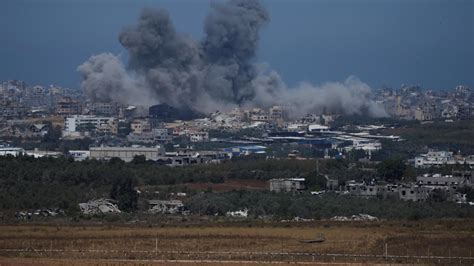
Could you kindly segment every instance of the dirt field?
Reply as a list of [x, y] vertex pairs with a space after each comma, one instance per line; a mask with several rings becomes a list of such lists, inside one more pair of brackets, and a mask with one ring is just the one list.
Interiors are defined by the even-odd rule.
[[[172, 261], [177, 264], [194, 264], [198, 262], [216, 265], [233, 263], [248, 264], [252, 262], [329, 262], [336, 263], [345, 262], [398, 263], [459, 264], [472, 265], [474, 261], [472, 252], [474, 247], [474, 221], [470, 220], [457, 221], [389, 222], [322, 222], [283, 224], [270, 224], [262, 226], [240, 226], [236, 225], [155, 227], [143, 226], [54, 226], [8, 225], [0, 226], [0, 265], [33, 265], [27, 263], [61, 265], [64, 259], [72, 260], [66, 264], [76, 263], [88, 265], [89, 260], [94, 265], [135, 265], [154, 265], [167, 264]], [[299, 240], [311, 239], [321, 234], [327, 239], [322, 243], [303, 243]], [[109, 260], [118, 262], [110, 264], [102, 260]]]

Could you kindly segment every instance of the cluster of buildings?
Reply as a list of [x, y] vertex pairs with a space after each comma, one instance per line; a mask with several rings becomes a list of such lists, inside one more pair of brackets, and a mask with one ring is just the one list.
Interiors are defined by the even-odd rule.
[[458, 188], [468, 187], [472, 188], [474, 185], [474, 171], [453, 171], [451, 175], [433, 174], [425, 174], [416, 177], [416, 182], [406, 183], [386, 183], [373, 181], [369, 182], [362, 181], [358, 182], [353, 180], [345, 182], [345, 191], [350, 194], [355, 196], [368, 197], [395, 198], [406, 201], [423, 202], [428, 200], [434, 197], [436, 193], [444, 200], [462, 203], [466, 203], [466, 198], [464, 194], [458, 192]]
[[[112, 102], [93, 102], [86, 100], [80, 91], [56, 86], [45, 87], [39, 86], [29, 86], [21, 81], [12, 80], [0, 84], [0, 127], [0, 138], [42, 139], [52, 128], [61, 128], [61, 139], [73, 139], [90, 138], [96, 142], [95, 146], [130, 147], [136, 145], [148, 147], [162, 146], [166, 144], [185, 146], [192, 148], [200, 143], [209, 143], [213, 142], [226, 143], [235, 150], [224, 150], [234, 154], [264, 153], [260, 147], [264, 147], [268, 144], [280, 143], [300, 145], [323, 151], [326, 157], [330, 157], [330, 150], [335, 150], [341, 156], [352, 150], [364, 151], [369, 160], [372, 154], [382, 148], [381, 139], [400, 140], [399, 136], [386, 136], [372, 133], [379, 128], [370, 127], [347, 130], [335, 130], [330, 126], [339, 114], [309, 114], [297, 120], [290, 120], [284, 106], [274, 106], [267, 108], [238, 108], [226, 113], [220, 112], [204, 115], [185, 108], [181, 110], [163, 103], [148, 108], [120, 104]], [[405, 119], [431, 120], [440, 118], [451, 119], [463, 119], [472, 115], [473, 97], [470, 89], [460, 85], [452, 91], [442, 92], [424, 91], [417, 87], [404, 86], [399, 90], [382, 89], [377, 91], [373, 96], [376, 101], [383, 105], [391, 115]], [[416, 165], [426, 165], [436, 162], [429, 158], [417, 158]], [[260, 135], [248, 136], [240, 132], [247, 132], [257, 128]], [[221, 137], [226, 134], [211, 136], [216, 132], [226, 132], [228, 137]], [[472, 158], [466, 158], [465, 162], [472, 162]], [[454, 161], [459, 162], [454, 155]]]
[[474, 155], [463, 156], [459, 154], [453, 154], [453, 152], [442, 150], [444, 151], [430, 150], [425, 154], [420, 154], [414, 158], [414, 166], [417, 168], [424, 168], [440, 166], [447, 165], [466, 165], [472, 167], [474, 166]]
[[383, 89], [377, 90], [374, 96], [375, 100], [384, 106], [387, 111], [391, 116], [409, 120], [429, 121], [436, 120], [455, 120], [470, 119], [474, 114], [474, 94], [471, 89], [465, 86], [458, 86], [452, 90], [446, 91], [440, 91], [424, 90], [417, 86], [402, 86], [399, 90], [387, 89]]
[[[466, 195], [458, 191], [462, 188], [474, 188], [474, 171], [453, 171], [451, 175], [433, 174], [424, 174], [416, 177], [416, 182], [409, 182], [389, 183], [381, 181], [372, 180], [368, 181], [361, 181], [351, 180], [347, 181], [343, 184], [336, 179], [331, 179], [326, 177], [326, 191], [314, 191], [310, 194], [317, 195], [330, 191], [342, 194], [368, 198], [373, 197], [398, 199], [404, 201], [423, 202], [439, 197], [435, 200], [453, 201], [459, 203], [467, 203]], [[269, 180], [269, 190], [275, 192], [298, 193], [307, 190], [305, 178], [279, 178]]]
[[[60, 128], [61, 139], [78, 139], [89, 138], [98, 142], [100, 146], [129, 147], [136, 145], [147, 147], [162, 146], [166, 144], [181, 144], [193, 146], [193, 143], [208, 142], [228, 142], [230, 148], [224, 151], [234, 154], [266, 153], [262, 147], [270, 143], [294, 143], [324, 150], [337, 149], [341, 154], [354, 149], [365, 151], [370, 159], [371, 152], [381, 149], [380, 136], [371, 135], [367, 129], [356, 134], [331, 130], [330, 123], [337, 118], [337, 114], [308, 115], [298, 120], [289, 120], [284, 106], [273, 106], [266, 109], [262, 108], [236, 109], [226, 113], [216, 112], [205, 116], [186, 109], [178, 109], [166, 104], [159, 104], [148, 108], [120, 104], [112, 102], [93, 102], [86, 100], [80, 91], [54, 86], [47, 87], [37, 86], [28, 86], [25, 82], [12, 80], [0, 84], [0, 112], [4, 112], [0, 119], [0, 136], [7, 139], [16, 138], [37, 140], [43, 138], [50, 130]], [[264, 133], [260, 136], [249, 137], [237, 134], [246, 129], [257, 129]], [[230, 138], [212, 138], [209, 134], [213, 132], [229, 132]], [[81, 158], [88, 154], [84, 151], [73, 151]]]

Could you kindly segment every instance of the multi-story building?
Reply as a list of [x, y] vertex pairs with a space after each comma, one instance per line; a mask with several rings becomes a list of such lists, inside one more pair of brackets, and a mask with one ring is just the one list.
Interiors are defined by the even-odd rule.
[[200, 142], [207, 141], [209, 140], [209, 136], [208, 132], [202, 131], [196, 132], [194, 131], [189, 133], [189, 137], [191, 142]]
[[61, 115], [68, 116], [73, 115], [77, 115], [82, 113], [82, 104], [78, 101], [74, 100], [70, 97], [64, 97], [56, 103], [56, 114]]
[[144, 119], [136, 119], [131, 122], [130, 126], [132, 133], [136, 134], [140, 134], [144, 132], [149, 132], [151, 129], [150, 122]]
[[102, 160], [108, 160], [112, 158], [119, 158], [124, 161], [128, 162], [132, 161], [135, 156], [144, 156], [148, 160], [158, 160], [160, 156], [165, 155], [165, 149], [159, 145], [155, 147], [92, 147], [89, 149], [90, 153], [90, 157], [95, 159]]
[[447, 165], [462, 164], [460, 165], [466, 164], [474, 167], [474, 156], [471, 155], [464, 157], [460, 155], [453, 155], [453, 152], [445, 151], [439, 151], [429, 150], [428, 153], [419, 155], [415, 157], [415, 166], [416, 168], [436, 166]]
[[280, 106], [274, 106], [269, 109], [270, 119], [271, 120], [275, 122], [278, 122], [283, 121], [284, 117], [284, 115], [283, 108]]
[[90, 115], [75, 115], [66, 118], [64, 128], [64, 133], [66, 134], [74, 132], [99, 132], [106, 133], [117, 134], [117, 120], [112, 117], [102, 117]]
[[110, 102], [93, 102], [87, 104], [87, 107], [89, 114], [96, 115], [114, 116], [118, 114], [119, 107], [116, 103]]
[[171, 136], [168, 134], [168, 130], [166, 129], [152, 129], [151, 131], [147, 131], [139, 133], [131, 133], [127, 136], [127, 140], [132, 143], [146, 143], [148, 144], [160, 142], [166, 142], [171, 140]]

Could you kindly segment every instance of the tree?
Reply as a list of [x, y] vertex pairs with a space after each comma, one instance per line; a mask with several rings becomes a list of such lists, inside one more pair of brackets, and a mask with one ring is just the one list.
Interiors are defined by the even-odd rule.
[[392, 158], [394, 159], [390, 159], [382, 161], [381, 163], [377, 165], [377, 172], [384, 180], [389, 181], [395, 181], [399, 180], [403, 177], [406, 167], [406, 166], [403, 159], [401, 158]]
[[322, 175], [320, 175], [316, 173], [313, 174], [308, 176], [307, 176], [305, 180], [305, 184], [308, 189], [313, 190], [325, 190], [327, 185], [327, 179]]
[[50, 128], [48, 131], [43, 137], [42, 141], [48, 143], [54, 143], [58, 142], [60, 138], [62, 133], [61, 128], [60, 126], [52, 126], [52, 124]]
[[442, 189], [434, 189], [430, 195], [430, 199], [433, 201], [438, 202], [443, 202], [447, 200], [448, 196], [446, 191]]
[[143, 155], [138, 155], [134, 156], [134, 157], [131, 162], [133, 164], [142, 164], [146, 163], [146, 157]]
[[118, 201], [118, 205], [121, 210], [126, 212], [130, 212], [136, 210], [138, 205], [138, 200], [139, 196], [138, 192], [134, 189], [136, 181], [129, 177], [121, 178], [116, 180], [113, 185], [110, 195], [111, 198]]

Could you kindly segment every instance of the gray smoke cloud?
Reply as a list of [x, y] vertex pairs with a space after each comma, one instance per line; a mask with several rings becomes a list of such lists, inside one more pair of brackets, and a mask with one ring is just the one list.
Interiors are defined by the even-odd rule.
[[137, 104], [147, 106], [160, 103], [165, 103], [177, 107], [186, 107], [199, 112], [206, 113], [218, 110], [225, 111], [237, 107], [269, 107], [275, 105], [282, 105], [288, 109], [291, 117], [298, 117], [310, 113], [321, 113], [323, 110], [348, 114], [359, 114], [366, 113], [373, 116], [386, 116], [386, 112], [369, 99], [371, 88], [353, 76], [342, 82], [330, 82], [317, 87], [307, 83], [302, 83], [295, 88], [288, 88], [277, 73], [265, 65], [253, 63], [258, 45], [260, 29], [269, 21], [269, 15], [258, 0], [231, 0], [224, 3], [212, 3], [210, 12], [205, 20], [203, 41], [196, 41], [186, 35], [176, 31], [166, 10], [146, 8], [141, 13], [137, 25], [126, 27], [119, 34], [119, 41], [129, 54], [129, 61], [126, 68], [118, 56], [108, 53], [93, 56], [77, 68], [83, 77], [81, 87], [89, 98], [95, 101], [114, 101], [126, 104]]

